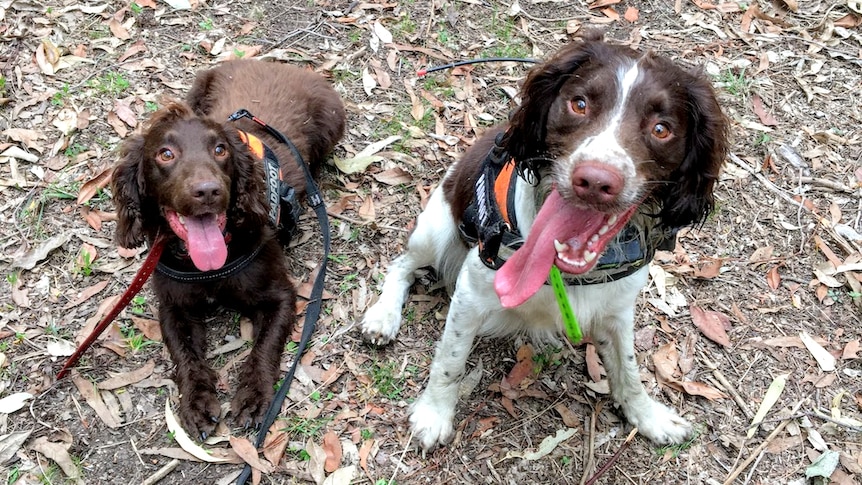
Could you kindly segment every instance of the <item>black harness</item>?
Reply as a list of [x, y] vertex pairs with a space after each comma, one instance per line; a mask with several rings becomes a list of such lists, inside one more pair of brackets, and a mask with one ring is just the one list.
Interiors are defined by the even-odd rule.
[[[462, 239], [470, 245], [478, 244], [480, 260], [488, 267], [496, 271], [505, 263], [509, 256], [523, 245], [524, 238], [518, 227], [514, 202], [515, 188], [518, 177], [534, 185], [538, 184], [541, 175], [536, 171], [520, 167], [518, 161], [511, 157], [502, 145], [504, 133], [500, 133], [482, 163], [479, 176], [474, 187], [474, 198], [463, 215], [459, 229]], [[563, 275], [567, 284], [586, 285], [614, 281], [633, 274], [651, 261], [656, 250], [672, 250], [675, 245], [675, 230], [649, 230], [631, 222], [622, 229], [608, 246], [593, 269], [585, 275]]]
[[[300, 213], [300, 207], [297, 200], [295, 189], [284, 181], [279, 162], [273, 150], [253, 134], [238, 130], [239, 137], [246, 145], [254, 157], [262, 163], [264, 168], [268, 207], [269, 223], [276, 229], [279, 241], [283, 246], [287, 246], [295, 232]], [[185, 271], [175, 269], [160, 261], [155, 270], [176, 281], [201, 283], [223, 279], [240, 271], [246, 267], [257, 257], [263, 247], [261, 244], [251, 252], [229, 262], [219, 269], [204, 271], [195, 270]], [[188, 256], [187, 248], [180, 241], [174, 241], [169, 249], [176, 257], [183, 258]], [[301, 161], [300, 154], [294, 149], [294, 154]], [[228, 233], [225, 237], [226, 243], [231, 239]], [[293, 147], [293, 143], [288, 140], [289, 146]]]

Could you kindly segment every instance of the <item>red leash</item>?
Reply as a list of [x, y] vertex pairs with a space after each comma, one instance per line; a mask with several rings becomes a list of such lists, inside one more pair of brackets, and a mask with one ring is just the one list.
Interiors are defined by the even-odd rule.
[[58, 380], [64, 377], [93, 343], [117, 316], [131, 301], [136, 294], [140, 291], [155, 269], [165, 246], [166, 239], [160, 235], [157, 235], [146, 259], [128, 288], [108, 314], [107, 313], [86, 339], [82, 342], [68, 359], [56, 377]]

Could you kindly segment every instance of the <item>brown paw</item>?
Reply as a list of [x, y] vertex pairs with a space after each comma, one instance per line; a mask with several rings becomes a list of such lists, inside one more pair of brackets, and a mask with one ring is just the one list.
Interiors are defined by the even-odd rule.
[[269, 406], [274, 394], [273, 386], [259, 381], [255, 382], [249, 384], [248, 380], [243, 380], [240, 385], [231, 403], [231, 412], [233, 416], [233, 421], [236, 426], [247, 428], [259, 426]]
[[212, 434], [219, 420], [221, 408], [214, 389], [197, 388], [182, 393], [179, 408], [180, 419], [184, 429], [188, 432], [191, 437], [204, 441]]

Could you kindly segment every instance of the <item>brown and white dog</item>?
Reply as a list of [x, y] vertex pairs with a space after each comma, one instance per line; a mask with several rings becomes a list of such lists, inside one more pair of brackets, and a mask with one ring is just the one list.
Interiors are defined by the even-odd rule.
[[[684, 70], [663, 57], [609, 44], [593, 34], [563, 47], [549, 60], [531, 70], [521, 90], [522, 102], [508, 123], [485, 134], [450, 169], [419, 217], [404, 254], [391, 262], [379, 300], [365, 313], [361, 328], [365, 339], [380, 346], [393, 340], [400, 326], [402, 309], [416, 269], [431, 265], [453, 291], [443, 337], [438, 343], [426, 389], [411, 408], [410, 425], [425, 450], [452, 439], [458, 384], [476, 336], [527, 333], [541, 342], [565, 335], [557, 299], [547, 281], [552, 264], [561, 270], [567, 283], [566, 293], [584, 333], [595, 343], [607, 372], [613, 398], [633, 426], [657, 444], [680, 443], [690, 434], [691, 425], [674, 411], [650, 397], [641, 384], [633, 344], [634, 303], [648, 276], [647, 265], [657, 247], [674, 242], [676, 228], [701, 222], [713, 208], [713, 189], [726, 152], [726, 122], [709, 81], [697, 71]], [[482, 191], [475, 182], [485, 174], [486, 160], [503, 151], [515, 170], [509, 201], [500, 202], [499, 210], [518, 222], [511, 232], [522, 237], [508, 250], [489, 256], [505, 260], [497, 271], [482, 262], [479, 245], [465, 243], [465, 234], [475, 233], [475, 224], [465, 216]]]

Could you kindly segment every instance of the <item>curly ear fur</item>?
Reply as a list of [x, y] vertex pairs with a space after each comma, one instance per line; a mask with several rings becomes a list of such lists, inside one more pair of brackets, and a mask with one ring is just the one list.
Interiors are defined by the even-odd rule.
[[516, 160], [526, 161], [531, 158], [544, 155], [547, 148], [546, 144], [548, 112], [561, 87], [573, 73], [592, 58], [605, 58], [611, 53], [601, 41], [603, 35], [597, 31], [591, 31], [582, 36], [582, 42], [573, 42], [563, 47], [550, 59], [530, 71], [520, 91], [521, 103], [511, 117], [508, 129], [503, 142], [507, 150]]
[[124, 141], [120, 150], [120, 161], [114, 169], [112, 176], [111, 187], [118, 218], [115, 240], [120, 247], [131, 248], [140, 246], [144, 241], [144, 236], [141, 205], [141, 194], [145, 192], [144, 180], [141, 173], [144, 139], [143, 135], [137, 134]]
[[233, 126], [227, 124], [224, 128], [231, 143], [232, 162], [235, 173], [233, 180], [232, 194], [235, 194], [229, 210], [228, 219], [237, 227], [249, 226], [256, 227], [264, 227], [268, 222], [268, 207], [266, 199], [267, 190], [265, 186], [262, 163], [253, 156], [246, 145], [242, 142]]
[[673, 228], [702, 223], [714, 208], [713, 190], [727, 152], [727, 121], [717, 101], [712, 87], [700, 72], [690, 72], [689, 79], [680, 81], [687, 89], [688, 134], [686, 141], [686, 156], [678, 168], [671, 174], [670, 179], [675, 181], [662, 196], [662, 210], [660, 214], [662, 225]]

